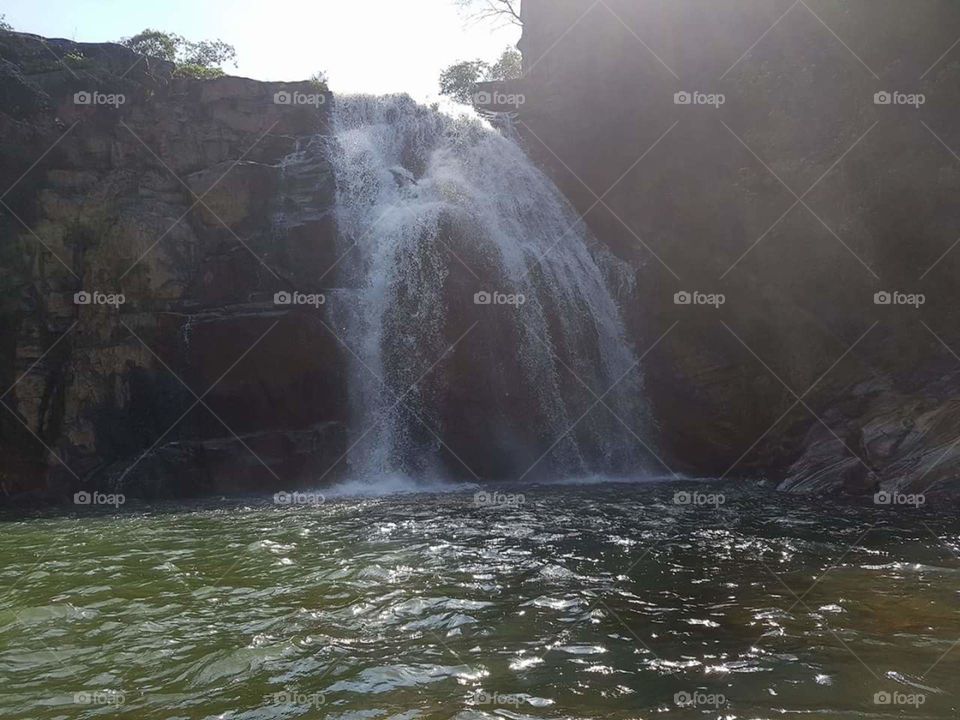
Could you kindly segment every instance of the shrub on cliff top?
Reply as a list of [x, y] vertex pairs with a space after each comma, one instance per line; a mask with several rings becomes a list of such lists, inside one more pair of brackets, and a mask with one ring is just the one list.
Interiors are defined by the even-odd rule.
[[208, 78], [220, 77], [225, 74], [221, 66], [226, 62], [232, 62], [236, 66], [236, 53], [234, 47], [220, 40], [189, 41], [179, 35], [151, 29], [146, 29], [133, 37], [121, 39], [120, 43], [137, 53], [162, 59], [175, 64], [174, 74], [179, 77]]
[[470, 104], [477, 83], [481, 81], [489, 70], [489, 65], [481, 60], [474, 60], [457, 63], [442, 71], [440, 78], [440, 93], [466, 104]]
[[516, 49], [507, 48], [495, 64], [491, 65], [481, 60], [466, 61], [454, 64], [443, 71], [440, 77], [440, 93], [466, 104], [471, 104], [476, 91], [477, 83], [485, 81], [499, 81], [517, 79], [522, 76], [522, 56]]
[[324, 71], [318, 71], [312, 75], [309, 81], [314, 87], [325, 92], [329, 90], [329, 82], [327, 73]]

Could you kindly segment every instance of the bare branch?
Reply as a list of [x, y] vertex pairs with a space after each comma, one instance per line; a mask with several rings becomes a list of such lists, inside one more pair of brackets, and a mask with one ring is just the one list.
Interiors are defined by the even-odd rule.
[[520, 11], [520, 0], [455, 0], [458, 6], [472, 12], [471, 19], [476, 20], [504, 20], [509, 23], [520, 26], [522, 23]]

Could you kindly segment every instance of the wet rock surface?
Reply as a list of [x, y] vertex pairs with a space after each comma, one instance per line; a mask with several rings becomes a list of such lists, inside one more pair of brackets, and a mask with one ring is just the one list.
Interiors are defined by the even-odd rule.
[[[0, 152], [2, 156], [0, 364], [5, 406], [0, 419], [0, 502], [62, 500], [78, 490], [110, 489], [152, 497], [289, 489], [308, 482], [342, 452], [344, 416], [340, 350], [323, 325], [324, 309], [276, 306], [273, 294], [282, 291], [324, 292], [310, 284], [328, 269], [334, 243], [333, 180], [321, 154], [311, 154], [311, 202], [288, 201], [298, 183], [286, 167], [326, 124], [330, 107], [275, 104], [273, 94], [282, 91], [318, 92], [307, 84], [264, 83], [231, 77], [202, 81], [172, 77], [172, 66], [111, 44], [84, 44], [4, 32], [0, 36]], [[103, 304], [106, 297], [119, 295], [124, 303]], [[90, 303], [76, 302], [80, 292], [90, 293]]]

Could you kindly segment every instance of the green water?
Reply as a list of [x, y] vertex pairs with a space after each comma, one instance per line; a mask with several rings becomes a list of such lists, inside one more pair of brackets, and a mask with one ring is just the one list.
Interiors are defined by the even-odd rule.
[[892, 509], [820, 499], [811, 501], [754, 489], [698, 486], [699, 491], [724, 494], [724, 505], [677, 505], [674, 484], [505, 489], [524, 496], [502, 505], [476, 505], [472, 493], [328, 500], [321, 506], [276, 507], [271, 498], [190, 505], [125, 506], [119, 513], [4, 518], [0, 535], [0, 718], [227, 718], [395, 718], [815, 718], [956, 717], [960, 626], [959, 523], [946, 508]]

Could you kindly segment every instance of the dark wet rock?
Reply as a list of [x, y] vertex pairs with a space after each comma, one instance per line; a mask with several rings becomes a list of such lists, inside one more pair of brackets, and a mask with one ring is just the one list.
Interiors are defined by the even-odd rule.
[[[840, 489], [851, 492], [872, 492], [882, 490], [894, 492], [932, 494], [957, 491], [957, 466], [960, 461], [960, 402], [954, 390], [960, 378], [956, 372], [932, 381], [912, 394], [901, 393], [890, 387], [877, 384], [852, 389], [848, 403], [832, 409], [828, 423], [847, 444], [849, 451], [824, 429], [813, 428], [806, 440], [803, 454], [790, 468], [781, 488], [801, 492], [816, 492], [837, 489], [837, 478], [831, 479], [830, 463], [846, 458], [847, 471], [840, 474]], [[863, 460], [855, 460], [854, 453]]]
[[[312, 185], [298, 194], [285, 166], [327, 123], [330, 105], [292, 106], [273, 102], [278, 91], [317, 92], [308, 84], [264, 83], [229, 77], [205, 81], [173, 78], [171, 64], [137, 56], [119, 45], [75, 43], [4, 32], [0, 36], [0, 186], [10, 189], [0, 210], [0, 384], [5, 390], [24, 375], [2, 400], [14, 413], [0, 409], [0, 502], [25, 497], [64, 500], [79, 488], [101, 488], [156, 497], [286, 489], [310, 485], [345, 448], [342, 351], [324, 326], [323, 308], [289, 308], [273, 304], [277, 291], [323, 292], [306, 282], [322, 276], [334, 261], [333, 178], [322, 153], [310, 154]], [[73, 302], [80, 290], [126, 296], [119, 308]], [[74, 95], [85, 91], [125, 96], [115, 105], [76, 104]]]

